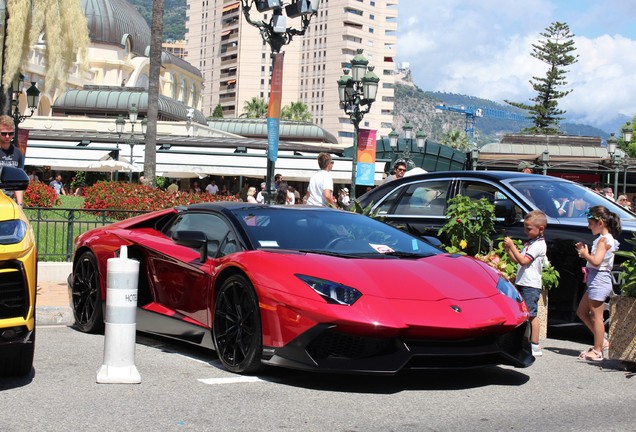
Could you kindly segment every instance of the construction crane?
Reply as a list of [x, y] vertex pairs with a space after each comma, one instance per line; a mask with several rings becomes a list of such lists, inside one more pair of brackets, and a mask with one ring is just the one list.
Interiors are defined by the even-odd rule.
[[468, 141], [471, 145], [471, 148], [475, 148], [474, 135], [474, 131], [475, 121], [477, 117], [484, 117], [484, 116], [502, 119], [520, 121], [525, 121], [529, 120], [528, 117], [507, 111], [490, 108], [484, 108], [480, 107], [459, 105], [455, 106], [442, 105], [435, 106], [436, 113], [440, 113], [444, 111], [448, 111], [457, 113], [464, 114], [466, 119], [465, 128], [466, 136]]

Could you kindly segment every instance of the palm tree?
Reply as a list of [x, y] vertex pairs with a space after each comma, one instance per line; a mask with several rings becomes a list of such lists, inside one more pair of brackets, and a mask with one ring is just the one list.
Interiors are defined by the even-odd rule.
[[244, 113], [240, 115], [240, 117], [249, 118], [266, 118], [268, 109], [268, 104], [265, 100], [261, 98], [254, 97], [244, 103]]
[[281, 112], [281, 119], [286, 120], [299, 121], [304, 122], [308, 122], [312, 120], [312, 115], [309, 111], [308, 106], [304, 103], [300, 101], [292, 102], [291, 104], [284, 107]]
[[149, 62], [149, 81], [148, 92], [147, 129], [145, 147], [144, 174], [146, 183], [152, 187], [156, 186], [156, 142], [159, 92], [160, 69], [161, 65], [163, 24], [164, 0], [153, 0], [152, 10], [151, 31], [151, 46]]
[[86, 57], [87, 49], [90, 44], [88, 25], [79, 0], [50, 0], [46, 1], [24, 0], [16, 0], [1, 2], [6, 6], [5, 13], [9, 14], [4, 31], [2, 69], [2, 86], [7, 89], [23, 64], [27, 63], [29, 52], [38, 42], [40, 35], [44, 32], [46, 43], [45, 47], [46, 69], [43, 92], [57, 87], [63, 88], [69, 72], [78, 60], [78, 54], [80, 60], [79, 64], [81, 71], [87, 70]]
[[470, 148], [465, 134], [461, 131], [457, 129], [453, 129], [446, 133], [442, 138], [441, 143], [446, 146], [459, 150], [465, 150]]

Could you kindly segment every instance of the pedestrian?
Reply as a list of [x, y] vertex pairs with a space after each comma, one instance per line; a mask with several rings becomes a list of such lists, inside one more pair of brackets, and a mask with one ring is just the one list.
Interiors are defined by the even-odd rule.
[[631, 204], [627, 196], [623, 194], [620, 194], [617, 199], [617, 203], [623, 207], [629, 210], [631, 210]]
[[519, 172], [532, 174], [534, 166], [530, 162], [526, 161], [521, 161], [518, 165], [518, 170]]
[[177, 183], [177, 179], [172, 179], [171, 184], [167, 187], [167, 191], [170, 192], [175, 193], [179, 191], [179, 187]]
[[50, 187], [54, 189], [57, 195], [66, 195], [66, 193], [63, 182], [62, 183], [62, 178], [61, 174], [57, 174], [54, 180], [52, 180], [49, 184]]
[[265, 196], [266, 182], [261, 182], [260, 187], [260, 191], [257, 193], [256, 198], [256, 202], [261, 204], [264, 203], [265, 199]]
[[219, 189], [217, 185], [216, 184], [214, 179], [212, 179], [210, 183], [206, 186], [205, 190], [208, 194], [215, 195], [219, 192]]
[[[7, 115], [0, 115], [0, 166], [8, 166], [23, 169], [24, 171], [24, 155], [16, 145], [14, 145], [12, 141], [14, 137], [15, 127], [13, 118]], [[14, 198], [19, 207], [23, 205], [23, 201], [24, 191], [5, 191], [6, 195]]]
[[333, 194], [333, 181], [331, 172], [334, 162], [329, 154], [324, 152], [320, 152], [317, 158], [320, 170], [311, 177], [308, 188], [309, 196], [307, 200], [307, 205], [324, 206], [336, 206], [337, 202], [336, 198]]
[[604, 303], [607, 297], [611, 295], [613, 288], [612, 277], [611, 273], [613, 266], [615, 252], [619, 247], [619, 242], [614, 238], [621, 233], [621, 222], [619, 217], [616, 213], [610, 212], [605, 206], [595, 206], [588, 209], [587, 215], [588, 227], [594, 235], [599, 236], [594, 240], [590, 253], [587, 245], [580, 242], [575, 245], [579, 257], [586, 259], [586, 265], [584, 269], [586, 286], [587, 288], [577, 308], [577, 315], [592, 333], [594, 337], [594, 345], [580, 353], [578, 358], [582, 360], [603, 361], [603, 350], [609, 347], [609, 341], [605, 338], [604, 327]]
[[403, 178], [407, 168], [405, 161], [401, 160], [397, 160], [394, 166], [394, 174], [389, 175], [383, 182], [383, 183], [387, 183], [394, 180], [398, 179]]
[[513, 240], [509, 237], [504, 237], [504, 248], [512, 261], [518, 264], [515, 284], [522, 296], [528, 308], [531, 331], [530, 339], [533, 357], [543, 356], [539, 342], [540, 324], [538, 317], [538, 303], [542, 288], [542, 272], [547, 249], [544, 237], [544, 232], [547, 225], [547, 218], [545, 214], [537, 209], [528, 213], [524, 219], [524, 231], [528, 240], [519, 252]]
[[610, 187], [604, 187], [602, 191], [603, 196], [604, 196], [612, 201], [614, 201], [614, 193], [612, 188]]
[[255, 197], [256, 192], [256, 188], [254, 187], [249, 187], [247, 191], [247, 195], [246, 202], [251, 203], [257, 203], [257, 201]]

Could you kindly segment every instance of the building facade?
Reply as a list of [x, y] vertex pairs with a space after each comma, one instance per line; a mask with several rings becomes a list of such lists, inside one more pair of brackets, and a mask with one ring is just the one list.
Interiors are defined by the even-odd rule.
[[[313, 117], [312, 121], [336, 136], [344, 148], [353, 145], [353, 127], [349, 118], [339, 106], [337, 81], [360, 47], [380, 78], [378, 94], [375, 102], [359, 127], [377, 130], [378, 137], [387, 135], [390, 131], [393, 119], [394, 79], [398, 0], [323, 0], [304, 36], [295, 36], [291, 43], [283, 47], [284, 61], [282, 106], [297, 101], [305, 102]], [[271, 67], [270, 48], [262, 39], [258, 29], [249, 24], [243, 15], [241, 2], [236, 0], [188, 0], [186, 44], [187, 60], [201, 71], [205, 85], [202, 96], [202, 112], [209, 116], [219, 103], [226, 117], [239, 117], [242, 113], [245, 102], [255, 97], [267, 100], [269, 96]], [[261, 14], [252, 8], [252, 20], [270, 21], [272, 10]], [[300, 28], [300, 19], [287, 19], [287, 27]]]

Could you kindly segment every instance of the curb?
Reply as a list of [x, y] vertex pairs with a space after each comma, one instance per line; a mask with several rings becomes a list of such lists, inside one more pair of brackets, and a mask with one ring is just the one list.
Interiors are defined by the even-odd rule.
[[71, 308], [67, 306], [45, 306], [41, 307], [36, 307], [36, 325], [40, 326], [55, 325], [72, 325], [74, 322], [74, 317]]

